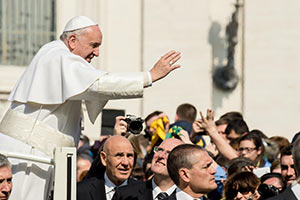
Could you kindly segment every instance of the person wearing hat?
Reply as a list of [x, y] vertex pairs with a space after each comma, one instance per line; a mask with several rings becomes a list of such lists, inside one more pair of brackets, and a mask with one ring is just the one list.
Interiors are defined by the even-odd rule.
[[[171, 51], [162, 56], [151, 69], [147, 72], [116, 74], [97, 69], [90, 64], [93, 58], [99, 56], [99, 48], [102, 42], [102, 34], [97, 24], [87, 17], [83, 16], [76, 16], [67, 23], [59, 39], [45, 44], [37, 53], [15, 86], [9, 97], [11, 105], [0, 123], [0, 151], [6, 151], [52, 158], [55, 147], [72, 147], [77, 145], [80, 135], [81, 105], [84, 100], [90, 121], [94, 123], [97, 117], [109, 99], [135, 98], [142, 97], [144, 88], [150, 86], [158, 80], [165, 77], [172, 71], [180, 67], [176, 62], [180, 59], [180, 52]], [[14, 177], [14, 189], [11, 199], [46, 199], [51, 183], [52, 166], [44, 164], [34, 163], [16, 159], [11, 162], [15, 166]]]

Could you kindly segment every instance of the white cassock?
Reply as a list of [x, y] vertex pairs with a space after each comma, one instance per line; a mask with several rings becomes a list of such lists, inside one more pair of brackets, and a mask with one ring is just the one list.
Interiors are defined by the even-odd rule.
[[[90, 120], [94, 123], [97, 117], [109, 99], [131, 98], [142, 97], [144, 87], [148, 86], [151, 81], [148, 72], [120, 74], [111, 74], [104, 71], [95, 69], [81, 57], [70, 52], [66, 46], [62, 41], [58, 40], [49, 43], [43, 46], [36, 55], [16, 85], [9, 98], [12, 103], [10, 108], [3, 118], [0, 124], [0, 151], [14, 152], [52, 158], [53, 151], [55, 147], [68, 146], [76, 146], [79, 140], [80, 130], [81, 102], [85, 102]], [[40, 164], [17, 159], [8, 159], [12, 162], [13, 178], [13, 190], [10, 199], [16, 199], [20, 200], [24, 199], [33, 200], [46, 199], [49, 191], [53, 169], [50, 165], [44, 164]]]

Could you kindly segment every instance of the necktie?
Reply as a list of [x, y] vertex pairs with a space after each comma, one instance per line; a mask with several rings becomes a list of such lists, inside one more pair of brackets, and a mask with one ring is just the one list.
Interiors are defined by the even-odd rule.
[[157, 197], [158, 200], [161, 200], [169, 196], [168, 195], [166, 192], [162, 192], [158, 194]]

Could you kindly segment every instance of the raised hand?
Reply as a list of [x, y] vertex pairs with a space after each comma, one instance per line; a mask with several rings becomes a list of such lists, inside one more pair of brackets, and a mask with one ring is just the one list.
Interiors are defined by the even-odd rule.
[[216, 133], [217, 131], [216, 126], [214, 120], [214, 113], [211, 109], [207, 109], [207, 113], [205, 118], [203, 114], [200, 110], [201, 121], [200, 119], [200, 127], [206, 130], [207, 134], [211, 135], [212, 133]]
[[214, 121], [214, 113], [211, 109], [207, 109], [207, 113], [205, 118], [203, 114], [200, 110], [200, 113], [201, 117], [200, 124], [201, 128], [205, 129], [208, 136], [209, 135], [211, 139], [211, 140], [216, 146], [220, 153], [225, 157], [229, 159], [232, 159], [238, 156], [238, 154], [228, 143], [218, 132]]
[[114, 135], [122, 135], [122, 136], [126, 135], [127, 129], [127, 123], [124, 121], [125, 117], [123, 116], [117, 116], [115, 119], [116, 123], [115, 121], [114, 130]]
[[160, 79], [165, 77], [167, 75], [172, 71], [180, 67], [180, 65], [173, 65], [181, 58], [180, 54], [182, 53], [173, 50], [169, 52], [160, 58], [150, 71], [150, 73], [152, 78], [152, 82], [154, 82]]

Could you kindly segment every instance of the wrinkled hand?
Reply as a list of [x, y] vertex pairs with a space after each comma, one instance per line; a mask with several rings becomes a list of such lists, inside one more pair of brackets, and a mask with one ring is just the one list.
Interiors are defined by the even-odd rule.
[[184, 143], [189, 144], [193, 144], [190, 139], [188, 132], [182, 129], [181, 131], [180, 129], [179, 136], [179, 137]]
[[150, 71], [151, 77], [152, 77], [152, 81], [153, 83], [158, 80], [165, 77], [167, 75], [172, 71], [180, 67], [180, 65], [172, 65], [175, 63], [181, 58], [180, 54], [182, 53], [178, 52], [177, 52], [173, 50], [169, 52], [160, 58]]
[[211, 109], [207, 109], [207, 114], [205, 118], [204, 116], [200, 110], [201, 119], [200, 123], [200, 127], [206, 130], [207, 134], [209, 134], [209, 135], [214, 132], [217, 132], [216, 126], [214, 120], [214, 113]]
[[127, 129], [127, 123], [124, 121], [125, 117], [123, 116], [117, 116], [115, 119], [116, 123], [115, 121], [114, 130], [114, 135], [122, 135], [122, 136], [126, 135]]

